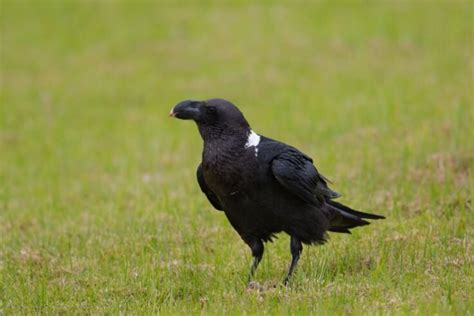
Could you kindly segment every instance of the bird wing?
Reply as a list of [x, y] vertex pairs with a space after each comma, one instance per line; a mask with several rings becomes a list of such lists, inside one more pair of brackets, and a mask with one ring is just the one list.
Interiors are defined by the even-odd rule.
[[201, 190], [206, 196], [210, 202], [213, 206], [215, 208], [222, 211], [223, 209], [219, 200], [215, 193], [207, 186], [202, 169], [202, 165], [200, 164], [197, 169], [197, 179]]
[[289, 148], [278, 155], [272, 160], [271, 169], [273, 174], [279, 183], [290, 192], [307, 202], [312, 204], [316, 204], [320, 205], [331, 199], [338, 198], [340, 194], [330, 189], [327, 184], [327, 179], [317, 171], [313, 164], [312, 159], [294, 148]]

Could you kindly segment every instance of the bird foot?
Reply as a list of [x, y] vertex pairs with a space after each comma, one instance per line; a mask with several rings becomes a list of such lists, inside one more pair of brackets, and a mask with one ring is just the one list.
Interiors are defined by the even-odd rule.
[[247, 286], [246, 290], [249, 292], [252, 291], [258, 291], [260, 292], [264, 290], [264, 287], [257, 282], [255, 281], [251, 281]]

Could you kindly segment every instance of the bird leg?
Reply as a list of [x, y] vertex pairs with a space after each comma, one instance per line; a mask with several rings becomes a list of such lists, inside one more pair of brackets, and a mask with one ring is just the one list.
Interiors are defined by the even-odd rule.
[[263, 256], [264, 250], [264, 246], [262, 241], [260, 240], [255, 240], [249, 243], [248, 243], [251, 249], [253, 258], [254, 258], [250, 271], [249, 276], [249, 283], [253, 277], [258, 266]]
[[290, 246], [290, 250], [292, 255], [292, 259], [290, 267], [287, 275], [284, 281], [284, 282], [285, 287], [288, 283], [297, 265], [301, 253], [303, 249], [303, 247], [301, 241], [295, 237], [291, 236]]

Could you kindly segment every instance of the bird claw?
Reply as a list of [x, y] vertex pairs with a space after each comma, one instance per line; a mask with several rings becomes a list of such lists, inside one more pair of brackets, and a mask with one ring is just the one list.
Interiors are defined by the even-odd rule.
[[264, 290], [263, 286], [258, 283], [259, 282], [254, 281], [250, 281], [246, 288], [247, 291], [258, 291], [260, 292]]

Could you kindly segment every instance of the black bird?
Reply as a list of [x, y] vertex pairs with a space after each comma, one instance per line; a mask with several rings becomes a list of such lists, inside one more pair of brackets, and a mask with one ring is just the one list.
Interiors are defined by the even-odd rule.
[[327, 240], [327, 232], [349, 233], [352, 228], [370, 224], [365, 219], [383, 219], [383, 216], [360, 212], [335, 201], [340, 195], [328, 187], [328, 180], [314, 167], [312, 159], [292, 146], [280, 142], [255, 133], [239, 109], [231, 102], [221, 99], [211, 99], [204, 101], [189, 100], [178, 103], [171, 111], [169, 115], [176, 118], [195, 121], [204, 142], [202, 162], [197, 169], [197, 179], [200, 187], [214, 208], [224, 212], [233, 227], [251, 250], [254, 259], [250, 273], [251, 279], [263, 255], [265, 242], [271, 241], [278, 232], [285, 232], [291, 236], [290, 248], [292, 256], [291, 264], [284, 282], [287, 284], [296, 266], [303, 248], [302, 244], [324, 244]]

